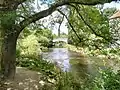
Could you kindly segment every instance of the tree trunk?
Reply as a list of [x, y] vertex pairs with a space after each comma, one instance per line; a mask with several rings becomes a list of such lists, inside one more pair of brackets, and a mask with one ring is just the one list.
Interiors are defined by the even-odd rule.
[[2, 73], [5, 79], [6, 78], [13, 79], [15, 75], [16, 67], [16, 44], [17, 38], [16, 40], [16, 35], [13, 34], [15, 33], [11, 33], [9, 34], [3, 31], [2, 34], [2, 39], [1, 54], [1, 67]]
[[1, 21], [1, 25], [0, 29], [1, 35], [1, 58], [0, 56], [1, 60], [1, 70], [4, 77], [4, 78], [9, 79], [13, 79], [15, 75], [16, 67], [16, 46], [17, 38], [15, 26], [16, 14], [16, 12], [14, 11], [8, 11], [4, 12], [5, 11], [1, 12], [2, 16]]

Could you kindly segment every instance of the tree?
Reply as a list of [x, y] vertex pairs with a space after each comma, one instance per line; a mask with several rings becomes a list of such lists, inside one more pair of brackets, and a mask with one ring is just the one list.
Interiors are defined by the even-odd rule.
[[69, 38], [73, 43], [71, 44], [75, 44], [77, 46], [84, 46], [84, 47], [86, 46], [92, 49], [98, 49], [103, 48], [103, 46], [107, 45], [108, 47], [108, 45], [112, 38], [111, 39], [111, 34], [109, 28], [109, 22], [108, 18], [104, 15], [104, 12], [100, 11], [97, 7], [93, 6], [86, 6], [80, 5], [76, 5], [76, 9], [72, 8], [71, 9], [70, 15], [69, 16], [69, 20], [72, 25], [74, 28], [76, 33], [78, 34], [79, 38], [75, 36], [75, 34], [69, 25]]
[[0, 22], [1, 38], [2, 38], [1, 41], [2, 42], [1, 47], [1, 70], [4, 77], [9, 78], [14, 78], [15, 74], [16, 66], [16, 45], [17, 39], [19, 35], [24, 28], [30, 24], [35, 22], [40, 19], [45, 17], [53, 13], [57, 8], [64, 5], [75, 4], [91, 5], [102, 4], [107, 2], [111, 2], [113, 0], [57, 0], [55, 3], [51, 4], [49, 8], [45, 10], [35, 13], [34, 13], [28, 17], [27, 17], [23, 19], [19, 19], [22, 21], [18, 23], [16, 23], [16, 22], [18, 18], [20, 18], [17, 14], [17, 11], [20, 5], [22, 5], [26, 2], [32, 2], [35, 0], [0, 0]]

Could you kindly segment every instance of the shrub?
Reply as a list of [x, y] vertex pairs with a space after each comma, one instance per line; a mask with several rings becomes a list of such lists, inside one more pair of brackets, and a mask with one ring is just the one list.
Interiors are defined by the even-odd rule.
[[28, 57], [32, 57], [30, 56], [38, 58], [40, 54], [41, 50], [40, 51], [40, 46], [38, 42], [38, 38], [34, 35], [32, 34], [30, 35], [25, 38], [18, 41], [17, 52], [18, 54], [18, 51], [20, 55]]

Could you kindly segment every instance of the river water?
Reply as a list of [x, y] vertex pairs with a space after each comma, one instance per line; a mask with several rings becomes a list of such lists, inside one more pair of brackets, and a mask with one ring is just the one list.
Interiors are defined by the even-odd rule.
[[71, 67], [70, 62], [70, 52], [65, 48], [54, 48], [49, 50], [51, 51], [49, 52], [43, 53], [43, 58], [47, 60], [51, 60], [49, 61], [54, 63], [64, 71], [69, 71]]
[[92, 76], [96, 75], [96, 74], [98, 71], [98, 69], [105, 69], [109, 67], [114, 66], [114, 63], [109, 61], [110, 60], [105, 60], [107, 61], [94, 57], [88, 57], [82, 56], [78, 53], [70, 51], [66, 48], [50, 48], [49, 52], [45, 52], [43, 53], [43, 57], [44, 59], [49, 61], [53, 63], [57, 66], [63, 71], [68, 72], [70, 71], [74, 73], [74, 72], [78, 72], [76, 73], [80, 75], [78, 76], [85, 77], [85, 79], [87, 75], [91, 75]]

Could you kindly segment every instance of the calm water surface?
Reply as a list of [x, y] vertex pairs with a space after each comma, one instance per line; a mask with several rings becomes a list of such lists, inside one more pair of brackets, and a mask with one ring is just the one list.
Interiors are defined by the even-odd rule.
[[86, 57], [82, 56], [78, 53], [69, 51], [67, 48], [51, 48], [49, 52], [44, 52], [43, 54], [43, 58], [50, 61], [51, 62], [55, 63], [60, 69], [61, 67], [61, 70], [69, 72], [70, 71], [74, 73], [77, 73], [79, 76], [84, 77], [89, 76], [87, 75], [92, 75], [92, 76], [96, 75], [96, 74], [98, 70], [98, 69], [102, 68], [100, 69], [105, 69], [110, 66], [115, 64], [113, 64], [113, 62], [108, 61], [110, 60], [105, 60], [107, 61], [94, 57]]

